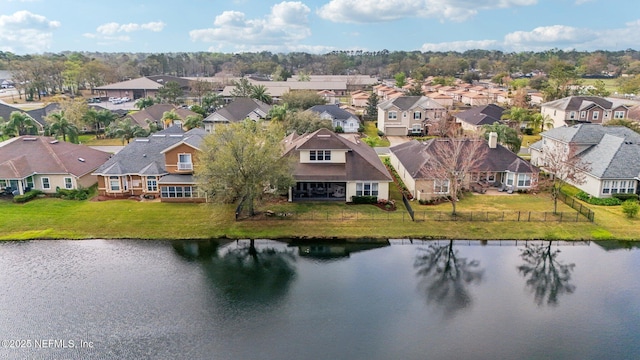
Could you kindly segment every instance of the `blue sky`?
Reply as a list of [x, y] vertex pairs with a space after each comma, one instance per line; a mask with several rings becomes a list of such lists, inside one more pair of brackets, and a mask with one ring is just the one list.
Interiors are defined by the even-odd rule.
[[0, 50], [21, 54], [70, 51], [131, 52], [185, 52], [206, 51], [230, 53], [259, 51], [324, 53], [336, 50], [464, 51], [470, 49], [513, 51], [542, 51], [553, 48], [582, 51], [640, 49], [640, 6], [637, 0], [314, 0], [288, 1], [242, 0], [128, 0], [87, 1], [53, 0], [0, 0]]

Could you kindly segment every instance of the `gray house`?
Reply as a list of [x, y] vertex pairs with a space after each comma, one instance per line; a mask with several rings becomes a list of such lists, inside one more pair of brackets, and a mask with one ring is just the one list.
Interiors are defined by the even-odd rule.
[[223, 124], [228, 124], [234, 122], [238, 122], [248, 118], [257, 121], [261, 119], [266, 119], [269, 112], [272, 106], [258, 100], [249, 98], [236, 98], [235, 100], [222, 108], [217, 110], [203, 120], [204, 126], [206, 132], [213, 132], [216, 125]]
[[307, 110], [309, 110], [319, 114], [322, 119], [327, 119], [332, 121], [332, 125], [334, 128], [341, 127], [345, 133], [357, 133], [360, 126], [360, 121], [355, 115], [341, 108], [337, 105], [316, 105]]

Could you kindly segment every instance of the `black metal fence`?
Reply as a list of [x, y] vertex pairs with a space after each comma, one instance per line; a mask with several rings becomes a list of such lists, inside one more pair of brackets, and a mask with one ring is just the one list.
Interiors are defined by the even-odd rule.
[[411, 217], [411, 219], [415, 221], [415, 214], [409, 201], [405, 195], [403, 193], [402, 198], [403, 202], [408, 212]]
[[584, 216], [581, 212], [561, 212], [517, 211], [489, 211], [457, 212], [455, 216], [449, 211], [415, 211], [411, 213], [403, 211], [376, 212], [343, 210], [337, 211], [279, 212], [268, 211], [261, 216], [247, 218], [247, 220], [291, 220], [314, 221], [351, 221], [355, 220], [384, 221], [450, 221], [473, 222], [592, 222], [593, 217]]
[[594, 222], [595, 215], [593, 211], [578, 201], [573, 197], [567, 195], [561, 192], [558, 195], [558, 199], [559, 199], [582, 215], [587, 218], [589, 222]]

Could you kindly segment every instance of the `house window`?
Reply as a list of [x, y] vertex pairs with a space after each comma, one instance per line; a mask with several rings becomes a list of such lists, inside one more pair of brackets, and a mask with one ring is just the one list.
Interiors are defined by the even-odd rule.
[[197, 197], [197, 191], [196, 187], [188, 186], [161, 186], [161, 198], [190, 198]]
[[581, 119], [585, 119], [586, 117], [586, 111], [581, 111], [580, 116]]
[[378, 183], [370, 182], [360, 182], [356, 183], [356, 196], [378, 196]]
[[571, 111], [569, 116], [569, 120], [570, 119], [572, 120], [575, 119], [575, 115], [576, 115], [575, 111]]
[[178, 155], [178, 170], [180, 171], [184, 171], [193, 170], [193, 166], [190, 153], [184, 153]]
[[530, 174], [522, 173], [520, 174], [518, 174], [518, 187], [530, 187], [531, 185], [531, 176]]
[[73, 187], [72, 178], [68, 177], [65, 177], [64, 179], [65, 189], [72, 189]]
[[623, 119], [625, 116], [625, 112], [623, 111], [615, 111], [614, 114], [614, 119]]
[[509, 186], [513, 186], [514, 182], [514, 173], [507, 173], [506, 176], [506, 185]]
[[109, 179], [110, 190], [113, 191], [120, 191], [120, 181], [118, 176], [110, 176]]
[[420, 120], [422, 117], [422, 113], [419, 111], [415, 111], [413, 117], [414, 120]]
[[609, 181], [603, 181], [603, 185], [602, 192], [604, 194], [609, 194], [611, 190], [611, 182]]
[[397, 112], [395, 111], [389, 111], [388, 115], [388, 119], [391, 120], [396, 120], [397, 118]]
[[611, 181], [611, 193], [614, 194], [619, 192], [619, 181], [615, 180], [613, 181]]
[[33, 176], [28, 176], [26, 180], [28, 189], [29, 188], [32, 189], [35, 187], [34, 180]]
[[593, 120], [597, 120], [599, 117], [599, 111], [594, 111], [592, 117]]
[[157, 191], [157, 178], [154, 176], [148, 176], [147, 179], [147, 191], [153, 192]]
[[50, 183], [50, 179], [47, 177], [43, 177], [41, 180], [43, 190], [44, 189], [50, 189], [51, 187]]
[[331, 151], [329, 150], [311, 150], [309, 156], [310, 161], [330, 161], [331, 159]]
[[414, 134], [421, 134], [422, 132], [422, 128], [420, 124], [416, 124], [412, 125], [411, 133]]
[[631, 180], [630, 179], [627, 183], [627, 193], [635, 193], [635, 181]]
[[621, 182], [620, 180], [619, 192], [622, 193], [626, 193], [627, 187], [627, 181], [623, 180]]
[[434, 183], [434, 193], [439, 194], [445, 194], [449, 193], [449, 180], [435, 180]]

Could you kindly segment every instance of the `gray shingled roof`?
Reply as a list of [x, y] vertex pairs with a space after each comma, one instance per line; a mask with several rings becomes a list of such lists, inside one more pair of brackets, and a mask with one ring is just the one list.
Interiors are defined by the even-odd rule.
[[352, 118], [358, 119], [357, 117], [351, 113], [341, 108], [337, 105], [315, 105], [307, 110], [320, 114], [327, 113], [331, 116], [333, 120], [346, 120]]
[[396, 107], [400, 110], [410, 110], [418, 108], [429, 109], [444, 109], [444, 107], [439, 103], [425, 96], [401, 96], [394, 99], [390, 99], [379, 103], [378, 107], [384, 110], [394, 107]]
[[201, 129], [193, 129], [186, 133], [177, 126], [173, 126], [160, 132], [155, 133], [146, 138], [139, 138], [132, 140], [129, 144], [96, 170], [94, 173], [98, 175], [122, 175], [126, 174], [163, 175], [167, 173], [165, 167], [165, 159], [162, 151], [181, 142], [189, 142], [189, 144], [199, 144], [206, 133]]
[[331, 150], [352, 150], [346, 152], [346, 163], [342, 164], [330, 163], [321, 163], [313, 164], [296, 162], [294, 173], [294, 179], [301, 181], [356, 181], [360, 180], [385, 181], [392, 181], [391, 177], [375, 151], [365, 143], [358, 140], [352, 141], [327, 129], [321, 129], [309, 134], [304, 134], [300, 136], [292, 135], [288, 136], [284, 139], [285, 151], [285, 156], [299, 156], [299, 150], [304, 149]]
[[[249, 117], [253, 113], [259, 114], [257, 113], [267, 114], [271, 108], [271, 106], [262, 102], [261, 101], [249, 98], [236, 98], [235, 100], [204, 119], [205, 122], [213, 121], [214, 118], [221, 117], [230, 122], [236, 122], [241, 121]], [[263, 115], [258, 117], [264, 117]]]
[[[453, 141], [450, 139], [431, 139], [425, 142], [420, 142], [416, 140], [394, 146], [389, 149], [398, 159], [413, 178], [428, 178], [428, 167], [434, 160], [437, 155], [435, 152], [435, 144], [440, 141]], [[496, 148], [491, 149], [486, 141], [482, 140], [471, 140], [474, 141], [482, 141], [486, 152], [476, 171], [482, 171], [503, 172], [508, 171], [522, 173], [537, 173], [538, 169], [503, 146], [498, 144]]]
[[598, 178], [623, 179], [634, 178], [640, 176], [640, 142], [636, 141], [630, 141], [624, 138], [609, 134], [605, 134], [597, 145], [592, 147], [580, 154], [582, 161], [590, 165], [589, 173]]
[[559, 127], [542, 132], [541, 136], [564, 142], [571, 142], [577, 144], [597, 144], [606, 133], [612, 135], [629, 139], [635, 141], [640, 141], [640, 135], [625, 127], [621, 126], [603, 126], [599, 124], [591, 124], [584, 123], [576, 125]]
[[475, 107], [465, 111], [463, 111], [455, 115], [455, 117], [470, 124], [478, 126], [485, 125], [491, 125], [496, 122], [500, 122], [503, 113], [505, 109], [497, 105], [493, 104], [483, 106]]

